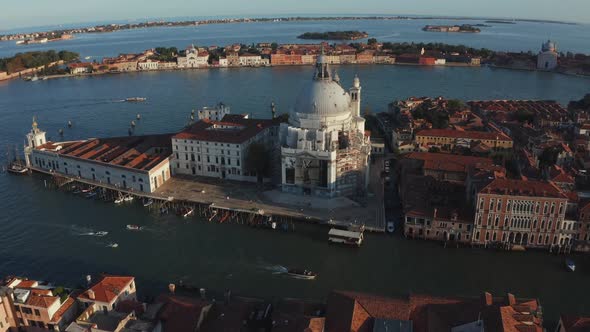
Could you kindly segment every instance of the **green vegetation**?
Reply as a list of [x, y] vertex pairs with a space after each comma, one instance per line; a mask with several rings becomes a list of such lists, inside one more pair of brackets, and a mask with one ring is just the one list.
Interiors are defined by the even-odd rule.
[[434, 129], [444, 129], [448, 127], [449, 121], [449, 113], [445, 110], [443, 110], [437, 107], [429, 100], [423, 103], [414, 110], [411, 114], [417, 119], [425, 119], [432, 124]]
[[68, 62], [79, 58], [79, 54], [74, 52], [64, 51], [57, 52], [53, 49], [48, 51], [38, 51], [22, 53], [19, 53], [12, 57], [6, 58], [0, 58], [0, 71], [5, 71], [9, 73], [17, 72], [25, 69], [43, 66], [61, 60], [65, 62]]
[[397, 55], [407, 53], [419, 54], [423, 47], [426, 51], [433, 51], [448, 54], [453, 53], [464, 54], [468, 54], [484, 58], [488, 58], [495, 53], [488, 49], [477, 49], [465, 46], [466, 45], [450, 45], [442, 43], [406, 43], [408, 42], [399, 43], [383, 42], [383, 50], [390, 50], [392, 53]]
[[447, 109], [451, 115], [452, 114], [465, 110], [467, 108], [464, 102], [460, 100], [456, 99], [449, 99], [447, 103]]
[[331, 31], [327, 32], [307, 32], [297, 37], [301, 39], [322, 40], [354, 40], [358, 39], [367, 38], [368, 36], [367, 32], [353, 31]]
[[178, 54], [178, 49], [175, 47], [165, 48], [167, 47], [158, 47], [154, 49], [156, 50], [154, 51], [157, 53], [150, 57], [153, 61], [154, 60], [169, 62], [175, 61]]

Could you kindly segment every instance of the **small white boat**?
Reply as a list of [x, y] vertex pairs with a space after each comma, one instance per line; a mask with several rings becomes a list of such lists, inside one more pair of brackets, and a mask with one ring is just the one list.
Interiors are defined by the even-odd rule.
[[133, 97], [129, 98], [126, 98], [125, 101], [128, 102], [142, 102], [147, 100], [147, 98], [139, 97]]
[[37, 81], [39, 80], [38, 76], [34, 75], [36, 76], [31, 77], [30, 81], [32, 82]]
[[126, 202], [130, 202], [133, 201], [134, 197], [130, 195], [125, 197], [122, 199]]
[[565, 264], [567, 269], [571, 272], [575, 272], [576, 266], [574, 261], [570, 259], [566, 259]]
[[129, 230], [134, 231], [138, 231], [142, 229], [140, 226], [132, 224], [128, 224], [127, 226], [126, 224], [126, 229]]
[[143, 205], [144, 207], [148, 207], [150, 206], [154, 203], [153, 199], [148, 199], [146, 202], [145, 199]]
[[182, 208], [179, 212], [180, 215], [185, 218], [190, 216], [193, 215], [194, 211], [194, 209], [192, 208]]
[[124, 202], [124, 198], [120, 197], [121, 198], [117, 198], [114, 202], [116, 204], [120, 204]]
[[317, 276], [317, 274], [311, 271], [303, 269], [289, 269], [286, 273], [288, 276], [299, 279], [310, 280], [314, 280]]
[[113, 248], [118, 248], [118, 244], [116, 243], [110, 243], [106, 246], [108, 247]]
[[108, 232], [106, 231], [99, 231], [92, 234], [95, 236], [102, 237], [108, 235]]

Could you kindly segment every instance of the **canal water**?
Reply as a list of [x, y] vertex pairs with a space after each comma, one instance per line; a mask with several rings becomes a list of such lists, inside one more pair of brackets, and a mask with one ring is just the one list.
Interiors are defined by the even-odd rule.
[[[409, 292], [477, 296], [484, 291], [539, 297], [550, 320], [555, 320], [559, 311], [590, 312], [590, 258], [577, 255], [578, 272], [568, 274], [563, 267], [563, 257], [542, 252], [504, 253], [475, 249], [445, 249], [435, 243], [406, 240], [399, 236], [369, 234], [362, 248], [353, 249], [327, 245], [327, 228], [297, 223], [295, 233], [284, 233], [227, 224], [211, 224], [197, 218], [181, 219], [174, 216], [153, 215], [139, 205], [117, 206], [46, 189], [42, 177], [16, 177], [0, 173], [0, 274], [18, 274], [75, 285], [83, 282], [85, 274], [103, 272], [137, 275], [141, 285], [163, 285], [179, 279], [210, 289], [231, 289], [236, 293], [255, 295], [324, 298], [331, 289], [347, 289], [393, 295]], [[275, 100], [279, 113], [288, 112], [302, 86], [312, 78], [313, 70], [309, 67], [209, 70], [143, 73], [63, 79], [33, 82], [16, 81], [0, 84], [0, 147], [22, 143], [35, 114], [40, 126], [56, 141], [59, 128], [65, 129], [64, 140], [91, 137], [126, 135], [130, 122], [139, 113], [143, 116], [137, 126], [137, 134], [178, 131], [189, 118], [191, 109], [224, 101], [236, 113], [249, 113], [256, 117], [270, 117], [270, 102]], [[349, 86], [355, 74], [361, 77], [363, 106], [373, 112], [383, 111], [390, 100], [424, 95], [466, 99], [510, 98], [527, 99], [555, 99], [564, 104], [588, 92], [590, 80], [564, 75], [483, 68], [435, 68], [392, 66], [346, 66], [337, 68], [345, 86]], [[293, 280], [277, 274], [281, 266], [302, 267], [319, 273], [316, 281]], [[133, 96], [146, 97], [146, 103], [124, 103], [119, 100]], [[125, 231], [125, 224], [138, 224], [145, 227], [144, 232]], [[104, 237], [95, 237], [83, 234], [102, 230], [110, 233]], [[107, 248], [108, 243], [119, 243], [119, 248]], [[71, 129], [65, 125], [70, 119], [74, 123]]]
[[[248, 44], [262, 42], [292, 43], [317, 42], [297, 39], [297, 36], [305, 32], [351, 30], [366, 31], [371, 38], [376, 38], [380, 41], [401, 42], [440, 42], [450, 44], [462, 44], [478, 48], [485, 48], [501, 51], [529, 51], [538, 52], [543, 42], [550, 38], [556, 42], [560, 51], [590, 53], [590, 44], [587, 39], [590, 34], [590, 24], [579, 24], [575, 25], [532, 22], [518, 22], [514, 24], [504, 24], [486, 23], [480, 20], [454, 20], [442, 19], [418, 20], [386, 20], [322, 21], [217, 24], [198, 26], [150, 28], [127, 30], [102, 34], [78, 34], [72, 40], [53, 42], [45, 44], [16, 45], [14, 41], [0, 42], [0, 57], [12, 56], [16, 53], [35, 50], [64, 49], [79, 52], [83, 58], [88, 57], [92, 60], [99, 60], [103, 57], [116, 55], [120, 53], [136, 53], [151, 48], [161, 46], [185, 48], [191, 44], [208, 46], [213, 45], [223, 46], [235, 43]], [[420, 30], [426, 25], [453, 25], [462, 23], [475, 24], [487, 24], [492, 26], [481, 28], [481, 33], [443, 33], [427, 32]]]

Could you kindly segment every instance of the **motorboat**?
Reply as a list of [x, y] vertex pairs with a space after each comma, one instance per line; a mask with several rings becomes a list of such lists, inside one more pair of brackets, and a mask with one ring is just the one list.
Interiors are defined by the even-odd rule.
[[108, 232], [106, 231], [99, 231], [92, 234], [95, 236], [102, 237], [108, 235]]
[[26, 166], [16, 162], [14, 162], [10, 164], [7, 169], [7, 172], [18, 175], [23, 175], [27, 174], [29, 170]]
[[89, 192], [87, 193], [86, 193], [84, 197], [88, 199], [93, 198], [98, 195], [97, 194], [96, 192]]
[[286, 274], [291, 277], [299, 279], [312, 280], [316, 278], [317, 274], [311, 271], [305, 269], [301, 269], [293, 268], [287, 270]]
[[154, 202], [154, 200], [152, 199], [147, 199], [149, 200], [144, 200], [143, 205], [144, 207], [148, 207], [152, 205]]
[[118, 248], [118, 244], [116, 243], [110, 243], [106, 246], [108, 247], [113, 248]]
[[126, 98], [125, 101], [128, 102], [142, 102], [147, 100], [147, 98], [139, 97], [133, 97], [129, 98]]
[[125, 197], [124, 196], [123, 201], [128, 202], [129, 202], [133, 201], [134, 197], [130, 195]]
[[120, 204], [124, 202], [124, 198], [122, 197], [117, 198], [114, 202], [116, 204]]
[[141, 227], [137, 225], [131, 224], [127, 224], [129, 225], [126, 225], [127, 230], [136, 231], [140, 231], [141, 229]]
[[576, 267], [575, 262], [571, 259], [566, 259], [565, 262], [566, 268], [571, 272], [575, 272]]
[[183, 207], [185, 208], [181, 208], [179, 212], [180, 215], [185, 218], [190, 216], [193, 215], [194, 211], [194, 209], [189, 207]]
[[394, 233], [395, 229], [395, 225], [393, 221], [389, 221], [388, 223], [387, 221], [387, 232], [392, 233]]

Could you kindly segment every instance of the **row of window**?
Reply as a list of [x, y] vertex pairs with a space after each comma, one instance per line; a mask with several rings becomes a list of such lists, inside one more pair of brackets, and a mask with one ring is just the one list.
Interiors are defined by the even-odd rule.
[[[535, 244], [535, 235], [531, 233], [530, 237], [526, 234], [515, 233], [511, 233], [508, 236], [507, 233], [503, 233], [501, 242], [505, 242], [517, 244], [524, 244], [551, 245], [556, 245], [558, 242], [558, 237], [555, 235], [551, 244], [550, 240], [550, 236], [548, 235], [545, 236], [539, 235]], [[485, 241], [491, 241], [493, 242], [498, 241], [498, 233], [493, 231], [491, 237], [489, 231], [485, 233]], [[573, 243], [573, 239], [569, 238], [561, 238], [560, 245], [565, 245]], [[478, 241], [480, 240], [480, 232], [476, 231], [475, 240]]]
[[15, 309], [17, 312], [21, 312], [25, 314], [37, 316], [41, 316], [40, 311], [37, 309], [32, 309], [27, 307], [23, 307], [16, 305], [15, 304]]
[[[540, 213], [540, 209], [541, 205], [539, 202], [527, 201], [515, 201], [507, 200], [506, 205], [506, 212], [523, 213], [533, 213], [534, 210], [538, 214]], [[489, 200], [489, 211], [502, 211], [502, 199], [497, 199], [497, 201], [493, 198]], [[549, 205], [546, 201], [543, 206], [543, 214], [547, 214], [549, 211]], [[480, 198], [479, 207], [480, 211], [484, 209], [484, 198]], [[550, 208], [550, 213], [553, 214], [555, 213], [555, 202], [552, 202]], [[560, 202], [559, 207], [559, 214], [563, 213], [564, 204]]]
[[[224, 157], [215, 156], [215, 164], [228, 165], [232, 166], [232, 159], [228, 157], [227, 159]], [[196, 157], [195, 158], [195, 154], [190, 154], [190, 161], [195, 162], [201, 162], [201, 155], [196, 155]], [[239, 158], [236, 158], [234, 162], [236, 166], [240, 166], [241, 163]], [[207, 154], [206, 159], [207, 163], [211, 163], [212, 157], [208, 155]], [[189, 159], [189, 154], [185, 154], [185, 160], [188, 161]], [[175, 156], [177, 160], [180, 160], [179, 155], [177, 152]]]

